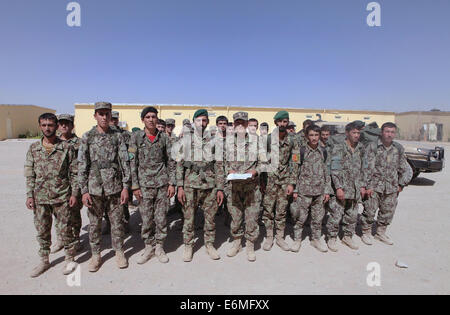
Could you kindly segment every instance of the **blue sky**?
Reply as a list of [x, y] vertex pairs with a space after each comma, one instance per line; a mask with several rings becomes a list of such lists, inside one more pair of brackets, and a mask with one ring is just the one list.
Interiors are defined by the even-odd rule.
[[368, 0], [307, 0], [157, 0], [80, 0], [82, 25], [78, 28], [68, 27], [66, 5], [71, 1], [59, 0], [0, 0], [0, 104], [33, 104], [53, 108], [60, 112], [73, 112], [73, 103], [104, 100], [122, 103], [202, 104], [354, 109], [399, 111], [439, 109], [450, 111], [450, 0], [412, 0], [378, 1], [381, 6], [381, 27], [369, 27], [366, 23]]

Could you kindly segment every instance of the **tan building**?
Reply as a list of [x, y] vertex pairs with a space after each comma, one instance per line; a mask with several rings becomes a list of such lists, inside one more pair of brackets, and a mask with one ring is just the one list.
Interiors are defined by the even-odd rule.
[[55, 110], [47, 108], [31, 105], [6, 105], [0, 104], [0, 140], [15, 138], [19, 138], [19, 135], [24, 135], [28, 134], [35, 135], [39, 134], [38, 121], [38, 117], [45, 112], [55, 113]]
[[[341, 110], [308, 109], [273, 107], [261, 107], [198, 105], [173, 105], [151, 104], [144, 105], [140, 104], [113, 104], [113, 110], [119, 111], [120, 115], [119, 119], [122, 125], [126, 130], [130, 130], [134, 127], [143, 128], [143, 124], [140, 118], [140, 113], [145, 106], [153, 106], [158, 109], [160, 119], [174, 118], [176, 122], [175, 134], [181, 132], [182, 122], [185, 118], [192, 120], [193, 114], [197, 109], [204, 108], [208, 110], [210, 117], [210, 126], [215, 125], [215, 118], [224, 114], [231, 122], [233, 113], [241, 111], [245, 111], [249, 113], [249, 118], [256, 118], [259, 123], [268, 122], [270, 131], [274, 126], [273, 116], [280, 110], [287, 110], [290, 114], [290, 119], [297, 124], [297, 130], [302, 129], [302, 122], [307, 119], [316, 120], [320, 118], [325, 121], [340, 122], [350, 122], [356, 120], [361, 120], [367, 123], [376, 122], [380, 125], [389, 121], [395, 121], [395, 112], [363, 111]], [[94, 103], [79, 103], [75, 105], [75, 127], [77, 135], [80, 136], [96, 124], [93, 117], [94, 111]]]
[[427, 141], [450, 141], [450, 112], [436, 111], [413, 111], [396, 114], [396, 123], [399, 128], [399, 137], [404, 140]]

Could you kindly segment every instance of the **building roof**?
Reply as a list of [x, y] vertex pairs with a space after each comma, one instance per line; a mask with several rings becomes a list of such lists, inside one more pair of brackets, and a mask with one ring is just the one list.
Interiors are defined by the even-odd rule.
[[437, 116], [450, 116], [450, 111], [410, 111], [408, 112], [395, 113], [399, 116], [416, 115], [420, 115]]
[[38, 106], [34, 105], [22, 104], [0, 104], [0, 107], [32, 107], [36, 108], [49, 110], [54, 111], [55, 111], [54, 109]]

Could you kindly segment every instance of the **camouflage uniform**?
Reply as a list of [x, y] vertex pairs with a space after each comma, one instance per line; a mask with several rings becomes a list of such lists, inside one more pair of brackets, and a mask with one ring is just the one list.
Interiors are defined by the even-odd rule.
[[[142, 226], [141, 235], [146, 245], [162, 244], [167, 236], [167, 214], [169, 206], [169, 201], [167, 195], [168, 185], [175, 185], [175, 162], [171, 157], [171, 143], [168, 137], [165, 133], [158, 132], [155, 139], [152, 143], [148, 138], [145, 131], [144, 130], [133, 133], [128, 150], [130, 158], [130, 164], [132, 179], [132, 190], [140, 189], [144, 198], [138, 207], [142, 218]], [[155, 225], [156, 227], [156, 242], [155, 239]]]
[[[78, 189], [77, 196], [78, 196], [77, 200], [77, 204], [73, 207], [71, 209], [72, 216], [71, 223], [72, 228], [75, 239], [78, 241], [80, 240], [80, 233], [82, 225], [81, 210], [83, 206], [81, 193], [80, 192], [79, 188], [78, 181], [77, 182], [76, 189]], [[80, 148], [81, 139], [75, 135], [73, 135], [73, 137], [67, 140], [68, 143], [73, 146], [76, 156], [78, 156], [79, 146]]]
[[329, 237], [336, 238], [339, 230], [339, 225], [342, 219], [344, 235], [349, 236], [353, 236], [356, 227], [358, 211], [358, 202], [361, 201], [360, 189], [365, 186], [363, 174], [364, 149], [362, 144], [358, 143], [353, 152], [347, 142], [334, 145], [331, 154], [331, 174], [333, 187], [335, 191], [340, 188], [345, 192], [345, 201], [340, 201], [334, 194], [330, 199], [330, 217], [328, 218], [327, 227]]
[[303, 161], [300, 159], [301, 164], [299, 168], [296, 188], [294, 192], [298, 192], [298, 198], [291, 204], [291, 213], [294, 220], [294, 240], [297, 241], [301, 240], [302, 230], [309, 213], [311, 214], [311, 228], [312, 232], [311, 239], [316, 240], [320, 239], [323, 217], [324, 219], [325, 210], [323, 202], [325, 194], [332, 194], [331, 181], [329, 171], [329, 156], [324, 162], [324, 151], [319, 145], [315, 150], [308, 145], [304, 149], [300, 148], [300, 151], [304, 151]]
[[89, 193], [93, 201], [93, 206], [88, 209], [88, 216], [90, 221], [89, 234], [91, 249], [94, 254], [100, 254], [101, 228], [102, 217], [106, 212], [111, 222], [111, 232], [112, 246], [115, 251], [122, 251], [124, 234], [123, 215], [123, 207], [120, 203], [120, 195], [123, 188], [128, 189], [130, 180], [130, 169], [128, 155], [125, 142], [122, 135], [111, 128], [105, 133], [99, 133], [96, 126], [84, 134], [81, 141], [78, 157], [79, 165], [79, 183], [82, 194]]
[[[291, 136], [286, 135], [284, 139], [278, 141], [279, 145], [278, 149], [279, 157], [277, 169], [267, 174], [267, 182], [263, 204], [264, 209], [263, 214], [263, 221], [265, 225], [268, 236], [273, 234], [275, 220], [276, 235], [284, 237], [286, 218], [286, 212], [288, 205], [288, 200], [289, 196], [286, 193], [288, 184], [295, 187], [296, 181], [296, 175], [298, 172], [298, 163], [292, 161], [299, 158], [299, 149], [297, 141]], [[273, 134], [270, 134], [268, 140], [268, 155], [272, 152], [276, 152], [274, 148], [269, 148], [274, 144], [271, 139]], [[278, 138], [278, 132], [274, 134]]]
[[[186, 197], [186, 201], [183, 207], [184, 224], [183, 225], [183, 239], [185, 245], [193, 245], [194, 241], [194, 216], [198, 206], [203, 210], [205, 219], [204, 230], [204, 237], [205, 245], [213, 245], [215, 238], [215, 224], [214, 220], [218, 207], [216, 200], [217, 190], [224, 190], [224, 178], [223, 161], [214, 161], [214, 147], [209, 132], [205, 131], [201, 136], [196, 132], [190, 132], [191, 140], [186, 134], [183, 136], [183, 157], [177, 162], [176, 173], [176, 181], [178, 187], [183, 187]], [[203, 152], [202, 156], [196, 156], [195, 151]], [[196, 148], [197, 143], [201, 147]], [[188, 147], [190, 151], [184, 151]]]
[[39, 254], [42, 257], [48, 257], [50, 253], [51, 239], [52, 213], [58, 218], [57, 224], [57, 228], [60, 232], [65, 251], [66, 257], [73, 257], [75, 254], [75, 242], [70, 225], [71, 213], [69, 206], [69, 199], [71, 195], [76, 196], [78, 192], [77, 185], [77, 162], [75, 153], [72, 146], [58, 138], [52, 152], [48, 154], [41, 141], [33, 143], [30, 147], [27, 153], [24, 169], [24, 173], [26, 180], [27, 198], [34, 198], [35, 205], [34, 216], [34, 223], [38, 233], [37, 238], [40, 247]]
[[391, 224], [397, 204], [398, 194], [398, 186], [407, 186], [410, 169], [401, 145], [397, 143], [386, 148], [382, 143], [380, 138], [378, 141], [369, 143], [366, 149], [366, 159], [368, 164], [365, 170], [366, 188], [374, 191], [373, 196], [364, 201], [364, 210], [362, 216], [362, 229], [368, 229], [372, 226], [377, 209], [379, 209], [377, 220], [377, 225], [386, 227]]

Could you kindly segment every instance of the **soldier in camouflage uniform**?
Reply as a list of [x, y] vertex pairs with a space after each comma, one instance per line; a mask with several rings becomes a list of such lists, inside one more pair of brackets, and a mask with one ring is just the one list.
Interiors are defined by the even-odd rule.
[[312, 120], [308, 119], [304, 121], [302, 125], [303, 127], [303, 129], [299, 131], [296, 135], [297, 135], [297, 139], [299, 142], [299, 146], [303, 146], [304, 147], [306, 146], [308, 141], [307, 140], [305, 132], [308, 127], [314, 124]]
[[[142, 255], [138, 260], [138, 264], [142, 264], [146, 262], [155, 254], [160, 262], [167, 263], [169, 260], [163, 249], [163, 243], [167, 236], [167, 214], [169, 206], [169, 199], [173, 197], [175, 193], [175, 162], [171, 157], [171, 143], [166, 133], [163, 133], [156, 129], [157, 116], [158, 112], [154, 107], [147, 107], [142, 110], [141, 117], [142, 121], [145, 125], [145, 129], [137, 132], [132, 135], [128, 151], [129, 151], [132, 180], [132, 189], [135, 196], [140, 202], [139, 208], [142, 219], [142, 230], [141, 235], [145, 244], [145, 249]], [[155, 237], [155, 225], [156, 227], [156, 240]]]
[[[214, 138], [215, 145], [216, 151], [214, 152], [218, 155], [222, 153], [220, 157], [216, 156], [217, 161], [221, 157], [224, 164], [226, 160], [226, 146], [228, 118], [224, 116], [220, 116], [216, 118], [216, 122], [217, 132]], [[231, 220], [228, 209], [227, 204], [228, 197], [230, 193], [230, 188], [227, 182], [225, 180], [224, 189], [224, 200], [222, 204], [219, 208], [218, 213], [219, 214], [223, 213], [225, 218], [224, 221], [225, 226], [229, 227]]]
[[296, 125], [293, 121], [289, 121], [288, 126], [287, 125], [286, 129], [289, 134], [291, 134], [295, 135], [295, 131]]
[[322, 252], [327, 252], [327, 247], [321, 242], [321, 235], [322, 223], [325, 213], [324, 205], [329, 199], [331, 193], [332, 195], [331, 181], [329, 171], [329, 158], [325, 150], [319, 145], [320, 127], [312, 125], [306, 129], [306, 133], [308, 141], [306, 147], [300, 147], [300, 158], [296, 160], [300, 163], [297, 179], [298, 177], [296, 188], [294, 192], [294, 201], [291, 206], [292, 216], [294, 220], [294, 242], [290, 249], [294, 252], [298, 252], [301, 247], [301, 237], [304, 224], [309, 214], [311, 217], [311, 245]]
[[[73, 147], [75, 152], [75, 156], [77, 156], [80, 143], [80, 139], [73, 133], [74, 125], [74, 116], [67, 114], [62, 114], [58, 116], [58, 130], [60, 134], [60, 139], [67, 142]], [[80, 233], [82, 224], [81, 215], [81, 210], [83, 206], [81, 198], [81, 194], [79, 191], [79, 185], [77, 184], [73, 189], [78, 189], [77, 196], [77, 201], [75, 205], [70, 209], [72, 216], [70, 223], [74, 236], [76, 243], [76, 249], [78, 250], [80, 247]], [[58, 227], [61, 225], [58, 222], [58, 216], [55, 219], [55, 224], [57, 236], [57, 243], [51, 247], [51, 253], [55, 253], [59, 251], [64, 248], [61, 232]]]
[[231, 193], [228, 197], [228, 207], [232, 218], [231, 227], [231, 234], [233, 238], [233, 243], [227, 254], [230, 257], [236, 256], [240, 250], [242, 245], [242, 238], [245, 234], [247, 258], [250, 262], [256, 260], [254, 249], [254, 244], [259, 234], [258, 218], [260, 211], [261, 196], [259, 178], [260, 169], [259, 160], [259, 138], [255, 135], [249, 135], [246, 131], [248, 123], [248, 113], [244, 112], [238, 112], [233, 115], [235, 135], [227, 135], [227, 159], [225, 163], [225, 174], [251, 174], [250, 178], [243, 180], [237, 180], [229, 181]]
[[111, 234], [112, 246], [116, 254], [116, 261], [119, 268], [126, 268], [128, 263], [123, 250], [124, 233], [123, 210], [123, 205], [128, 203], [130, 182], [131, 178], [128, 154], [125, 141], [122, 135], [112, 129], [109, 125], [111, 117], [111, 103], [103, 102], [96, 102], [94, 117], [97, 121], [97, 125], [83, 135], [78, 156], [78, 167], [79, 183], [82, 195], [83, 204], [88, 208], [88, 216], [90, 221], [89, 234], [92, 256], [89, 265], [89, 272], [96, 272], [100, 267], [101, 263], [100, 246], [102, 217], [106, 212], [111, 222]]
[[165, 132], [166, 128], [166, 124], [164, 120], [162, 119], [158, 119], [157, 127], [156, 128], [161, 132]]
[[58, 217], [57, 225], [65, 250], [65, 265], [63, 271], [65, 275], [70, 274], [76, 267], [74, 260], [75, 252], [75, 242], [70, 224], [71, 216], [70, 208], [76, 203], [78, 190], [77, 185], [77, 161], [73, 147], [66, 142], [56, 137], [57, 117], [49, 112], [40, 116], [38, 120], [43, 136], [41, 140], [32, 144], [27, 152], [24, 170], [26, 181], [27, 198], [26, 203], [27, 208], [34, 211], [34, 223], [38, 233], [37, 238], [40, 247], [39, 254], [41, 261], [39, 265], [32, 270], [31, 277], [37, 277], [51, 267], [49, 259], [51, 240], [52, 214]]
[[218, 207], [223, 203], [224, 175], [223, 162], [219, 160], [214, 160], [215, 155], [213, 142], [206, 128], [209, 122], [207, 109], [200, 109], [195, 112], [193, 117], [195, 126], [192, 133], [187, 129], [183, 137], [183, 156], [177, 163], [176, 174], [176, 178], [178, 189], [178, 200], [182, 204], [184, 217], [183, 232], [184, 249], [183, 260], [188, 263], [192, 260], [194, 239], [194, 218], [195, 212], [199, 207], [203, 210], [205, 219], [204, 230], [204, 237], [206, 250], [211, 259], [215, 260], [220, 259], [220, 257], [213, 245], [215, 240], [215, 224], [214, 220]]
[[176, 135], [173, 132], [173, 131], [175, 127], [175, 119], [170, 118], [165, 120], [166, 126], [166, 127], [165, 131], [171, 142], [172, 145], [177, 139]]
[[361, 239], [366, 244], [370, 246], [373, 242], [371, 231], [377, 209], [379, 209], [376, 223], [377, 227], [375, 238], [389, 245], [393, 245], [392, 240], [385, 234], [387, 227], [392, 222], [397, 204], [399, 194], [408, 183], [410, 176], [410, 168], [406, 159], [403, 148], [400, 144], [393, 141], [395, 137], [397, 128], [395, 123], [384, 123], [381, 129], [381, 136], [377, 142], [370, 142], [366, 149], [366, 154], [365, 158], [368, 164], [364, 174], [366, 179], [366, 199], [364, 202], [364, 210], [362, 216], [362, 226], [363, 234]]
[[[268, 251], [272, 248], [274, 239], [274, 226], [276, 231], [276, 244], [287, 252], [290, 249], [288, 244], [285, 242], [284, 237], [286, 221], [286, 212], [288, 205], [288, 198], [292, 195], [296, 181], [296, 175], [298, 171], [298, 163], [292, 161], [299, 157], [299, 147], [294, 137], [288, 136], [286, 128], [289, 122], [289, 113], [285, 111], [280, 111], [274, 117], [274, 122], [277, 127], [274, 133], [271, 133], [268, 138], [267, 145], [268, 157], [272, 154], [278, 154], [277, 160], [269, 159], [272, 163], [276, 164], [277, 167], [267, 174], [267, 183], [264, 190], [265, 193], [263, 201], [263, 219], [266, 229], [266, 239], [262, 249]], [[278, 142], [274, 141], [273, 137], [278, 137]]]
[[330, 216], [327, 223], [328, 237], [327, 245], [330, 250], [336, 252], [338, 249], [336, 241], [338, 235], [340, 222], [342, 221], [344, 235], [342, 242], [354, 250], [359, 249], [352, 238], [355, 232], [358, 214], [358, 204], [365, 195], [365, 181], [363, 175], [364, 147], [359, 141], [360, 135], [360, 130], [355, 123], [351, 123], [346, 126], [346, 138], [345, 142], [334, 145], [331, 154], [331, 173], [333, 188], [336, 193], [331, 197], [330, 204]]

